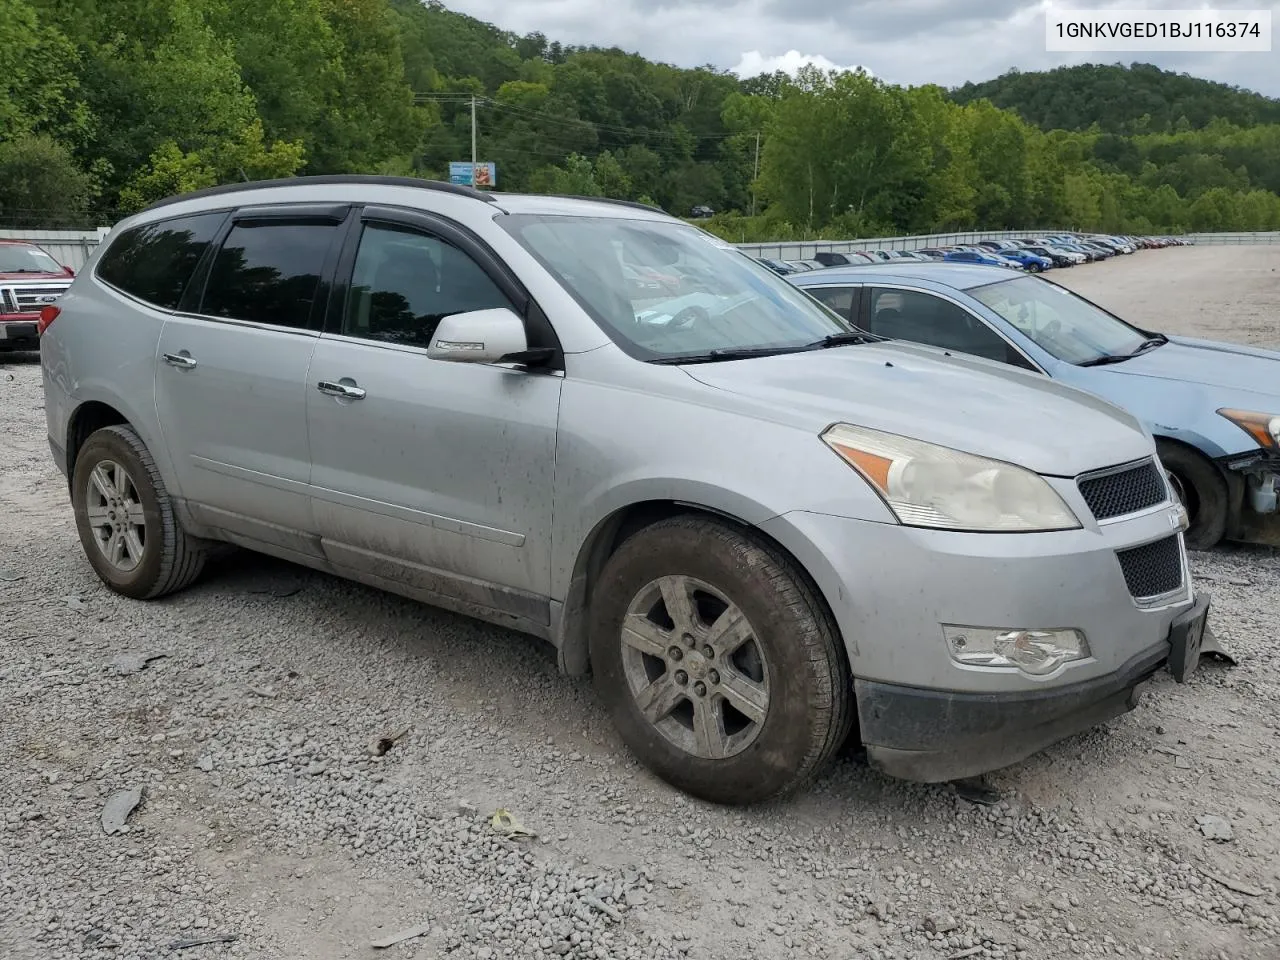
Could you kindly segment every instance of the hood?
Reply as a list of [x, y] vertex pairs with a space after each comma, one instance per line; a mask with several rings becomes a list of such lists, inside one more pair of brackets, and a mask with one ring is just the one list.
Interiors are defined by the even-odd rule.
[[1100, 368], [1114, 375], [1147, 377], [1197, 384], [1234, 391], [1250, 391], [1280, 397], [1280, 352], [1203, 340], [1177, 337], [1170, 338], [1170, 342], [1124, 362]]
[[73, 278], [64, 272], [0, 272], [0, 282], [8, 283], [25, 281], [42, 282], [57, 280], [70, 282]]
[[1043, 474], [1066, 477], [1152, 455], [1153, 443], [1136, 418], [1104, 400], [1038, 375], [991, 362], [949, 355], [940, 350], [897, 342], [850, 346], [745, 360], [684, 366], [685, 373], [707, 386], [753, 398], [784, 419], [798, 422], [816, 433], [839, 421], [907, 436], [1023, 466]]

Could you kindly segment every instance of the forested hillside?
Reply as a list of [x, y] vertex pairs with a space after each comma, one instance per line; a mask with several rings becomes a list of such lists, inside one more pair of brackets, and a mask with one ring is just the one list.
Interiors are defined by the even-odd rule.
[[993, 80], [965, 84], [952, 92], [952, 99], [962, 104], [986, 98], [998, 107], [1013, 109], [1026, 121], [1044, 129], [1085, 130], [1095, 125], [1106, 133], [1175, 132], [1202, 129], [1218, 118], [1243, 127], [1263, 123], [1280, 123], [1280, 101], [1243, 89], [1164, 70], [1152, 65], [1136, 63], [1130, 66], [1090, 64], [1066, 67], [1044, 72], [1011, 71]]
[[444, 178], [449, 161], [470, 159], [472, 100], [476, 103], [478, 159], [497, 162], [498, 188], [643, 199], [685, 216], [697, 204], [719, 211], [708, 227], [733, 240], [853, 236], [961, 228], [1031, 228], [1050, 225], [1138, 232], [1280, 228], [1280, 133], [1276, 101], [1148, 68], [1092, 68], [1000, 77], [987, 93], [1007, 110], [975, 94], [979, 87], [903, 89], [858, 74], [737, 77], [711, 67], [683, 70], [616, 49], [570, 48], [540, 34], [521, 36], [416, 0], [8, 0], [0, 25], [0, 226], [99, 225], [166, 195], [216, 183], [298, 174], [361, 172]]

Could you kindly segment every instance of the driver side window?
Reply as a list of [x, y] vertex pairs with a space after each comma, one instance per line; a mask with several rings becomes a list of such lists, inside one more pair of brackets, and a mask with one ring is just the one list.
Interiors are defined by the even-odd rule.
[[919, 291], [874, 288], [871, 292], [869, 307], [869, 330], [877, 335], [939, 347], [953, 352], [969, 354], [1025, 368], [1030, 366], [1013, 347], [981, 319], [956, 304], [935, 295]]
[[369, 224], [364, 228], [356, 258], [342, 325], [344, 335], [423, 348], [428, 347], [442, 318], [467, 311], [511, 306], [510, 301], [476, 262], [468, 254], [440, 238], [419, 232], [385, 225]]

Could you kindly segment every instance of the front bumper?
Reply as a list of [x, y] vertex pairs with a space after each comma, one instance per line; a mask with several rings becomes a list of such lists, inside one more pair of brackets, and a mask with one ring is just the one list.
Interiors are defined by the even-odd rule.
[[35, 314], [0, 314], [0, 342], [13, 341], [33, 342], [38, 340], [38, 322], [39, 316]]
[[[1136, 600], [1129, 590], [1119, 553], [1177, 536], [1175, 509], [1168, 503], [1139, 516], [1071, 531], [1030, 534], [971, 534], [922, 529], [801, 512], [788, 513], [761, 524], [761, 529], [785, 546], [814, 578], [837, 622], [849, 656], [864, 741], [874, 764], [897, 776], [930, 780], [952, 779], [1012, 764], [1050, 743], [1133, 708], [1136, 687], [1168, 660], [1170, 625], [1193, 606], [1194, 597], [1185, 549], [1177, 543], [1182, 585], [1152, 602]], [[961, 664], [951, 658], [942, 625], [1029, 630], [1075, 629], [1085, 634], [1091, 655], [1035, 677], [1014, 669]]]
[[893, 777], [922, 782], [943, 782], [977, 775], [1012, 765], [1054, 743], [1134, 709], [1146, 682], [1168, 659], [1169, 645], [1163, 642], [1134, 657], [1113, 674], [1064, 687], [994, 694], [966, 694], [855, 680], [860, 733], [872, 766]]

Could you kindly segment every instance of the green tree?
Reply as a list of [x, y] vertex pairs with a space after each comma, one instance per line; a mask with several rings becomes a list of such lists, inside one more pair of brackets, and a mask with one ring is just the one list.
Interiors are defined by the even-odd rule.
[[80, 228], [87, 226], [85, 218], [94, 190], [93, 179], [79, 168], [67, 149], [45, 134], [0, 142], [0, 219], [9, 225], [41, 229]]

